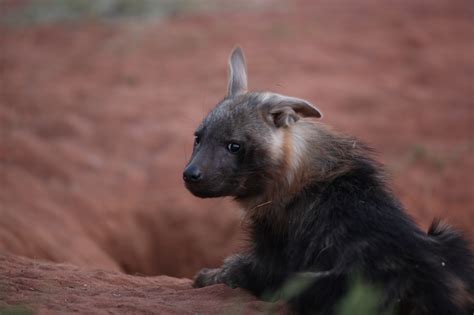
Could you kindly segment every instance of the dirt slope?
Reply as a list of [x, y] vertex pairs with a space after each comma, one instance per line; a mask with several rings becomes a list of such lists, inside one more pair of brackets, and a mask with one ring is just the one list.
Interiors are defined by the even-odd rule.
[[259, 301], [241, 289], [232, 289], [224, 285], [220, 285], [199, 289], [192, 289], [191, 280], [174, 278], [165, 276], [149, 277], [132, 276], [121, 273], [107, 271], [86, 269], [64, 264], [55, 264], [37, 261], [10, 255], [0, 255], [0, 312], [15, 311], [42, 313], [46, 314], [57, 313], [105, 314], [116, 313], [180, 314], [260, 314], [271, 307], [280, 314], [286, 314], [285, 308]]

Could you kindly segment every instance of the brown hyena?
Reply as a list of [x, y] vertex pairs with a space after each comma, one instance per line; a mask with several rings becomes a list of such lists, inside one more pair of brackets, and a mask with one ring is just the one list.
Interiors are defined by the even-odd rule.
[[466, 240], [458, 232], [434, 222], [428, 234], [421, 231], [406, 214], [402, 206], [386, 187], [380, 165], [371, 159], [369, 149], [358, 141], [331, 131], [315, 119], [322, 117], [321, 111], [305, 100], [269, 92], [248, 92], [246, 66], [242, 50], [236, 47], [230, 58], [230, 76], [227, 95], [208, 115], [196, 130], [193, 154], [183, 174], [186, 186], [194, 195], [201, 197], [232, 196], [245, 209], [251, 242], [246, 250], [225, 260], [221, 268], [200, 270], [193, 285], [201, 287], [219, 283], [247, 289], [259, 297], [278, 295], [279, 289], [288, 279], [303, 274], [311, 278], [311, 284], [288, 301], [299, 314], [333, 314], [340, 299], [347, 293], [350, 279], [357, 275], [381, 290], [379, 311], [391, 310], [397, 314], [467, 314], [472, 315], [474, 282], [473, 257]]

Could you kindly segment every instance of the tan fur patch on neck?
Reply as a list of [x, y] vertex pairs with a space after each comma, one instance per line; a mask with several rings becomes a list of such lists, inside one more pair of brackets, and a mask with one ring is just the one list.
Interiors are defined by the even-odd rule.
[[284, 204], [292, 195], [300, 189], [302, 184], [300, 179], [302, 172], [301, 167], [302, 165], [301, 160], [302, 144], [300, 139], [295, 139], [292, 127], [277, 129], [272, 135], [271, 141], [268, 142], [268, 148], [275, 165], [275, 171], [268, 180], [266, 187], [266, 191], [260, 196], [242, 202], [242, 206], [248, 210], [254, 209], [261, 212], [276, 205]]
[[286, 181], [287, 193], [291, 195], [300, 191], [311, 177], [312, 169], [306, 166], [311, 162], [311, 157], [307, 156], [309, 151], [307, 147], [309, 142], [306, 139], [306, 130], [297, 124], [285, 129], [285, 134], [283, 143], [282, 170], [282, 175]]
[[271, 200], [279, 203], [283, 202], [292, 197], [295, 193], [299, 192], [304, 185], [310, 170], [305, 170], [305, 166], [310, 158], [306, 156], [307, 151], [306, 147], [307, 143], [304, 137], [304, 129], [300, 128], [295, 124], [289, 127], [276, 130], [273, 135], [272, 140], [269, 144], [272, 157], [276, 164], [275, 172], [272, 177], [272, 181], [268, 183], [268, 188], [265, 194], [259, 198], [259, 202], [265, 202]]
[[293, 149], [293, 141], [292, 137], [291, 132], [288, 127], [283, 130], [282, 152], [281, 159], [281, 172], [289, 185], [293, 179], [293, 174], [292, 170], [294, 162]]

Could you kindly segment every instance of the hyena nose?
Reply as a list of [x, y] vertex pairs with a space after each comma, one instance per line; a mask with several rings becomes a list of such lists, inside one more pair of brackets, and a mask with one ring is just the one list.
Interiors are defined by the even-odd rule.
[[184, 181], [188, 182], [195, 182], [193, 183], [199, 182], [202, 178], [202, 174], [198, 167], [194, 166], [195, 165], [190, 165], [185, 169], [183, 173], [183, 177]]

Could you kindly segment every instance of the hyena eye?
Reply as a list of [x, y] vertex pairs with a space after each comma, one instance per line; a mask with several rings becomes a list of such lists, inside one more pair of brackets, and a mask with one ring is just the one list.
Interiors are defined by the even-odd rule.
[[240, 145], [236, 143], [232, 143], [232, 142], [227, 145], [227, 147], [228, 151], [232, 153], [237, 153], [240, 149]]
[[194, 138], [194, 144], [197, 145], [199, 144], [201, 140], [199, 136], [195, 135]]

